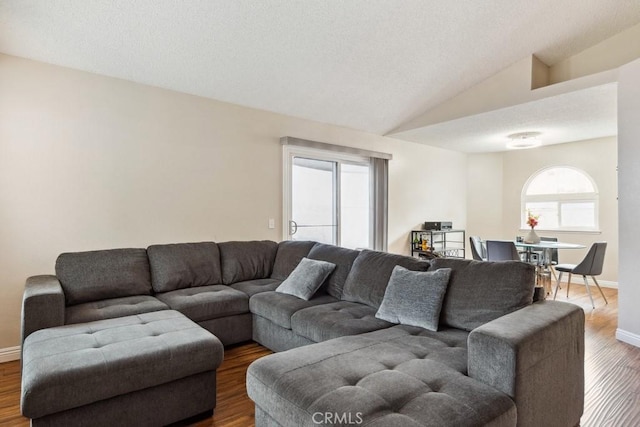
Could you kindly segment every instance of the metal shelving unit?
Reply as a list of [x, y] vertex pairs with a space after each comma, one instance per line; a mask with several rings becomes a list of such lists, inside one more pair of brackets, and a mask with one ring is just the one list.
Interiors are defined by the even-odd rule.
[[[411, 255], [419, 258], [423, 255], [430, 254], [435, 254], [442, 257], [459, 258], [465, 258], [465, 230], [455, 229], [450, 230], [412, 230], [410, 235]], [[422, 242], [426, 241], [427, 250], [423, 250]]]

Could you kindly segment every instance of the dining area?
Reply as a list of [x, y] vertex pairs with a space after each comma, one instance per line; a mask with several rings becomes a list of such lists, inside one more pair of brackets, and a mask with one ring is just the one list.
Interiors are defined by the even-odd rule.
[[[588, 246], [584, 244], [560, 241], [556, 237], [528, 236], [518, 236], [513, 240], [489, 239], [483, 239], [478, 236], [469, 236], [471, 256], [474, 260], [498, 262], [505, 261], [514, 261], [530, 263], [536, 266], [536, 290], [540, 293], [539, 297], [556, 299], [562, 286], [566, 286], [566, 294], [568, 299], [572, 277], [581, 276], [592, 306], [595, 310], [594, 294], [590, 280], [595, 286], [605, 305], [608, 301], [596, 277], [602, 274], [607, 246], [607, 242], [597, 241]], [[575, 263], [560, 263], [560, 255], [568, 251], [587, 250], [583, 258]], [[566, 273], [568, 279], [564, 283], [563, 278]]]

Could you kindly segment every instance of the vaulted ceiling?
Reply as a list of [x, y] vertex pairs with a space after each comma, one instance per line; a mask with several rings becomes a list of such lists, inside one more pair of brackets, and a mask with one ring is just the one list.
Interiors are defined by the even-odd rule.
[[640, 22], [640, 2], [636, 0], [490, 0], [486, 1], [468, 0], [217, 0], [209, 1], [141, 0], [93, 1], [79, 0], [0, 0], [0, 52], [265, 110], [376, 133], [385, 134], [532, 54], [550, 66]]

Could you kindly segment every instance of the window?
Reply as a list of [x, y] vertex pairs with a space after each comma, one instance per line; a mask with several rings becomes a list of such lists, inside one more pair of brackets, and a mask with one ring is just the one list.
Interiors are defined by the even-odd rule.
[[539, 216], [539, 229], [549, 230], [586, 231], [598, 231], [598, 192], [595, 184], [589, 175], [577, 168], [564, 166], [562, 167], [550, 167], [537, 172], [529, 178], [523, 189], [522, 195], [521, 226], [526, 229], [527, 211]]
[[284, 238], [291, 240], [310, 240], [352, 248], [368, 248], [386, 251], [387, 225], [387, 160], [371, 156], [379, 153], [286, 137], [281, 139], [284, 146]]

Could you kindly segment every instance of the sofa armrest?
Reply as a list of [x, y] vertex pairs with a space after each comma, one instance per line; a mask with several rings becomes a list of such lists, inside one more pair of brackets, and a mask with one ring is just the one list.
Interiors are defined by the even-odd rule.
[[22, 326], [22, 342], [33, 332], [46, 328], [63, 325], [65, 320], [65, 299], [63, 290], [56, 276], [50, 275], [31, 276], [26, 281], [22, 304], [21, 324]]
[[471, 332], [468, 338], [468, 373], [470, 377], [485, 383], [509, 395], [516, 404], [518, 416], [518, 426], [574, 426], [579, 424], [584, 404], [584, 311], [574, 304], [551, 301], [542, 301], [484, 324]]

